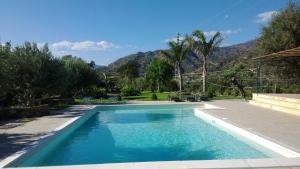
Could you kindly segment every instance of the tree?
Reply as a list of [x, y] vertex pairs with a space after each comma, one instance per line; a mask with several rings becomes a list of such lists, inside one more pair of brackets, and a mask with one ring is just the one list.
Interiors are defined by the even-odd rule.
[[168, 82], [172, 80], [173, 76], [173, 70], [174, 70], [172, 65], [170, 65], [166, 59], [154, 59], [148, 66], [145, 75], [145, 77], [149, 86], [150, 86], [152, 91], [157, 90], [157, 92], [161, 92], [162, 88], [162, 86], [167, 84]]
[[243, 79], [247, 78], [249, 79], [253, 78], [254, 74], [253, 72], [247, 70], [247, 68], [245, 64], [243, 63], [239, 63], [234, 65], [231, 68], [226, 70], [222, 75], [223, 78], [222, 85], [229, 86], [229, 85], [236, 86], [240, 92], [243, 98], [246, 98], [246, 93], [244, 89], [245, 86], [244, 86], [247, 81], [243, 80]]
[[12, 86], [11, 85], [12, 75], [11, 77], [11, 72], [9, 64], [8, 59], [11, 55], [11, 44], [9, 43], [4, 44], [6, 45], [2, 45], [0, 44], [0, 82], [0, 106], [8, 103], [4, 103], [8, 100], [6, 100], [6, 94], [7, 96], [8, 92]]
[[120, 66], [118, 70], [117, 70], [120, 75], [125, 79], [131, 81], [129, 80], [133, 80], [133, 79], [138, 77], [139, 76], [138, 67], [138, 63], [134, 61], [128, 61], [128, 62]]
[[[276, 52], [293, 48], [300, 47], [300, 4], [293, 1], [289, 1], [288, 6], [275, 14], [269, 24], [262, 29], [261, 36], [257, 41], [256, 46], [256, 52], [257, 56], [259, 56]], [[300, 63], [299, 59], [295, 58], [283, 58], [279, 60], [269, 60], [263, 63], [266, 64], [261, 71], [265, 74], [274, 79], [295, 79], [295, 82], [299, 84], [300, 70]], [[280, 82], [283, 86], [287, 86], [285, 81]]]
[[186, 57], [189, 50], [185, 40], [179, 40], [179, 34], [177, 37], [177, 42], [172, 41], [168, 42], [168, 46], [171, 48], [167, 51], [161, 51], [161, 54], [166, 57], [168, 58], [172, 65], [174, 65], [175, 71], [175, 73], [177, 69], [179, 80], [179, 89], [180, 93], [182, 92], [183, 88], [183, 80], [182, 76], [183, 70], [182, 64]]
[[118, 72], [121, 76], [121, 77], [119, 80], [120, 87], [121, 89], [121, 93], [125, 96], [134, 95], [138, 95], [140, 94], [140, 90], [136, 87], [137, 85], [137, 77], [139, 76], [139, 72], [138, 70], [139, 64], [135, 61], [127, 61], [129, 62], [125, 63], [119, 67]]
[[95, 69], [96, 65], [97, 64], [93, 61], [90, 61], [89, 66], [94, 69]]
[[58, 94], [63, 90], [64, 82], [64, 78], [65, 72], [63, 63], [58, 59], [53, 57], [53, 56], [49, 50], [47, 44], [43, 48], [38, 48], [37, 45], [38, 44], [26, 42], [24, 45], [15, 47], [12, 51], [11, 55], [8, 59], [9, 66], [11, 70], [11, 75], [13, 80], [11, 82], [11, 92], [15, 94], [13, 99], [16, 104], [22, 104], [28, 106], [32, 106], [37, 104], [37, 98], [41, 98], [46, 95], [50, 96], [53, 95]]
[[262, 55], [276, 52], [293, 48], [300, 46], [300, 5], [290, 0], [287, 7], [283, 9], [279, 12], [273, 15], [271, 22], [262, 29], [261, 36], [257, 41], [256, 45], [256, 49], [258, 54]]
[[192, 33], [192, 36], [190, 36], [186, 38], [189, 44], [189, 45], [194, 51], [199, 58], [202, 58], [203, 62], [203, 69], [202, 67], [203, 75], [203, 94], [206, 94], [207, 92], [207, 61], [208, 57], [212, 54], [215, 49], [221, 42], [222, 41], [221, 34], [218, 32], [213, 35], [212, 38], [207, 41], [205, 34], [201, 31], [199, 30], [197, 30]]
[[85, 90], [86, 89], [97, 86], [100, 80], [100, 78], [97, 73], [94, 69], [90, 67], [90, 65], [86, 63], [86, 62], [79, 58], [70, 56], [65, 56], [64, 58], [63, 56], [64, 65], [67, 72], [68, 85], [67, 86], [67, 95], [71, 95], [74, 97], [79, 96], [84, 94]]

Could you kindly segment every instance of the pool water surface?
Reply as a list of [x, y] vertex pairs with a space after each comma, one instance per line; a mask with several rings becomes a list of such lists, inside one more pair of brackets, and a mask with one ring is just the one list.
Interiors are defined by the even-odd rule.
[[93, 110], [95, 114], [73, 131], [61, 138], [56, 138], [41, 148], [15, 164], [15, 166], [48, 166], [61, 165], [94, 164], [129, 162], [164, 161], [185, 160], [200, 160], [233, 159], [268, 158], [271, 157], [266, 153], [250, 145], [198, 118], [194, 114], [194, 108], [200, 105], [153, 105], [143, 106], [125, 105], [123, 106], [100, 106]]

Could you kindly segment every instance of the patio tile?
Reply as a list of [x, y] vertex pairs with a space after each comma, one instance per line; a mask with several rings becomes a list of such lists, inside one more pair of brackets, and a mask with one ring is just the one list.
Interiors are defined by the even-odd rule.
[[139, 162], [132, 164], [135, 166], [132, 168], [137, 169], [159, 169], [159, 163], [157, 162]]
[[281, 159], [276, 159], [274, 160], [282, 166], [292, 166], [290, 167], [296, 166], [300, 166], [300, 158], [279, 158]]
[[159, 163], [159, 169], [185, 169], [185, 165], [184, 165], [183, 161], [170, 161], [166, 162], [163, 162]]
[[192, 168], [211, 168], [247, 168], [250, 166], [243, 160], [200, 160], [202, 161], [198, 160], [200, 161], [185, 161], [184, 163], [187, 169]]
[[280, 167], [280, 164], [278, 163], [273, 159], [249, 159], [245, 160], [247, 164], [251, 167], [269, 168], [276, 167]]

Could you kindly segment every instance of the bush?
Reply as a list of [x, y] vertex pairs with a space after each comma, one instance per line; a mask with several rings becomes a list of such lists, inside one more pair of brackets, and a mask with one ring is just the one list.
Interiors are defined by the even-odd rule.
[[232, 94], [232, 90], [233, 89], [229, 88], [224, 91], [224, 95], [229, 96], [233, 95]]
[[189, 97], [186, 97], [186, 100], [190, 102], [195, 102], [196, 101], [195, 97], [191, 96], [187, 96]]
[[203, 96], [200, 96], [200, 100], [203, 101], [209, 101], [209, 97], [205, 95], [201, 95]]
[[233, 90], [234, 96], [240, 96], [241, 95], [239, 89], [238, 88], [234, 88]]
[[209, 87], [208, 89], [207, 96], [210, 98], [212, 98], [216, 96], [216, 89], [212, 87]]
[[170, 101], [180, 102], [182, 100], [177, 96], [171, 96], [170, 99]]
[[167, 83], [166, 84], [164, 87], [164, 91], [175, 91], [179, 90], [178, 84], [177, 84], [176, 80], [172, 80]]
[[122, 99], [121, 95], [118, 95], [117, 97], [117, 101], [121, 101]]
[[46, 103], [45, 105], [42, 105], [30, 107], [14, 107], [2, 109], [0, 109], [0, 121], [3, 120], [11, 119], [24, 118], [38, 117], [46, 115], [49, 115], [49, 107]]
[[158, 99], [156, 94], [154, 93], [153, 93], [151, 98], [153, 99], [151, 100], [157, 100]]
[[124, 86], [121, 90], [122, 95], [125, 96], [135, 96], [140, 95], [141, 92], [137, 89], [130, 85], [125, 85], [127, 86]]
[[94, 93], [95, 91], [95, 96], [93, 97], [97, 98], [101, 98], [108, 99], [108, 96], [106, 91], [105, 88], [95, 88]]

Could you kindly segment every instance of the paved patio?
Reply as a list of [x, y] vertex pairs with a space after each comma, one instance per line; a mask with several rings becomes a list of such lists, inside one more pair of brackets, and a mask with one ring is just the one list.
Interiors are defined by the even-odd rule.
[[2, 125], [0, 127], [0, 161], [5, 158], [21, 150], [25, 147], [34, 142], [40, 139], [40, 137], [45, 135], [54, 130], [74, 117], [79, 116], [83, 113], [91, 109], [93, 106], [89, 106], [83, 105], [85, 106], [72, 106], [71, 108], [61, 111], [55, 112], [55, 114], [48, 116], [41, 117], [32, 119], [28, 119], [28, 121], [23, 121], [25, 120], [20, 121], [16, 120]]
[[213, 101], [208, 103], [225, 109], [221, 110], [204, 110], [208, 113], [223, 120], [256, 134], [273, 141], [281, 145], [289, 148], [295, 151], [300, 152], [300, 117], [293, 115], [281, 112], [271, 110], [251, 105], [247, 101], [233, 100], [224, 100], [220, 101]]

